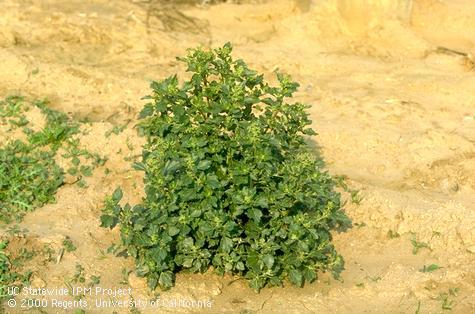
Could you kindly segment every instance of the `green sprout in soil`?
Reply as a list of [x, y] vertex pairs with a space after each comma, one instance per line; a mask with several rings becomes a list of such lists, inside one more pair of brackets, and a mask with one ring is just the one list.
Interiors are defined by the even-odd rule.
[[441, 302], [441, 306], [443, 310], [452, 310], [455, 303], [454, 298], [458, 295], [459, 291], [459, 288], [451, 288], [446, 292], [440, 293], [438, 299]]
[[398, 231], [390, 230], [392, 229], [388, 230], [387, 236], [389, 239], [393, 239], [398, 238], [400, 237], [399, 233], [396, 232]]
[[239, 275], [247, 279], [251, 287], [258, 290], [266, 286], [279, 286], [288, 281], [300, 287], [317, 279], [317, 271], [330, 271], [337, 279], [344, 266], [343, 258], [337, 253], [332, 243], [331, 230], [344, 230], [352, 223], [342, 210], [340, 194], [335, 191], [338, 182], [325, 170], [323, 161], [310, 150], [305, 137], [317, 134], [309, 127], [311, 123], [305, 110], [308, 106], [301, 103], [287, 103], [299, 85], [286, 75], [277, 74], [278, 86], [270, 86], [260, 74], [252, 70], [241, 60], [233, 60], [231, 44], [227, 44], [220, 48], [212, 50], [190, 49], [187, 56], [178, 60], [185, 62], [192, 78], [180, 85], [176, 75], [151, 84], [153, 91], [141, 113], [140, 131], [147, 137], [140, 162], [135, 163], [135, 169], [145, 171], [145, 197], [141, 204], [121, 206], [122, 192], [119, 187], [106, 201], [101, 226], [111, 228], [120, 224], [122, 244], [136, 261], [136, 275], [147, 277], [150, 288], [171, 288], [179, 271], [206, 272], [211, 266], [217, 274], [229, 273]]
[[431, 264], [429, 265], [424, 265], [422, 269], [420, 269], [420, 272], [429, 273], [427, 272], [432, 272], [441, 268], [443, 268], [436, 264]]
[[417, 240], [415, 235], [413, 234], [411, 238], [411, 244], [413, 245], [413, 249], [412, 252], [415, 256], [419, 251], [419, 250], [425, 248], [429, 248], [429, 244], [425, 242], [421, 242]]
[[63, 240], [62, 244], [66, 252], [71, 252], [76, 250], [77, 249], [75, 245], [73, 244], [72, 240], [68, 237], [67, 237]]
[[108, 137], [112, 134], [118, 135], [124, 131], [127, 126], [127, 124], [123, 124], [125, 125], [117, 125], [113, 126], [113, 128], [105, 133], [105, 136]]
[[421, 302], [422, 301], [418, 300], [417, 307], [415, 313], [416, 314], [420, 314], [421, 306]]

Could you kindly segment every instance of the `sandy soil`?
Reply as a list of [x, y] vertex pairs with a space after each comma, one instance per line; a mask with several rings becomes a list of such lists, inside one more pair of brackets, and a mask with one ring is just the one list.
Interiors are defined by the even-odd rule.
[[[179, 274], [175, 288], [159, 296], [166, 300], [212, 300], [212, 308], [162, 308], [162, 312], [261, 313], [415, 313], [441, 313], [445, 293], [454, 313], [475, 313], [475, 21], [475, 3], [470, 0], [425, 0], [403, 1], [365, 0], [275, 1], [253, 4], [190, 5], [172, 1], [115, 1], [5, 0], [0, 2], [0, 96], [17, 94], [50, 99], [53, 107], [91, 122], [83, 127], [87, 134], [81, 137], [82, 144], [90, 150], [107, 156], [109, 160], [87, 180], [88, 189], [66, 184], [58, 193], [56, 202], [27, 215], [19, 227], [28, 229], [27, 237], [11, 242], [18, 247], [39, 247], [47, 243], [57, 250], [66, 236], [71, 238], [78, 250], [64, 255], [60, 263], [31, 262], [34, 287], [60, 288], [74, 274], [76, 262], [84, 266], [86, 276], [100, 275], [102, 287], [131, 287], [134, 300], [150, 300], [145, 282], [127, 271], [133, 269], [133, 261], [103, 253], [119, 236], [117, 230], [109, 231], [98, 227], [102, 200], [119, 185], [123, 186], [126, 201], [137, 203], [142, 195], [142, 175], [132, 170], [128, 159], [140, 153], [141, 139], [137, 136], [133, 121], [144, 103], [139, 99], [149, 92], [148, 81], [183, 72], [184, 68], [174, 59], [195, 45], [217, 46], [231, 40], [235, 47], [235, 54], [269, 77], [276, 68], [291, 74], [302, 86], [297, 98], [311, 104], [311, 117], [319, 134], [316, 139], [331, 173], [348, 176], [351, 187], [360, 189], [363, 199], [359, 205], [349, 204], [345, 209], [357, 225], [349, 232], [334, 235], [337, 248], [347, 261], [342, 283], [322, 274], [319, 281], [301, 289], [292, 287], [264, 289], [259, 295], [249, 289], [244, 281], [209, 274], [199, 275]], [[132, 120], [123, 133], [106, 137], [106, 131]], [[412, 237], [430, 246], [413, 254]], [[433, 263], [444, 267], [428, 274], [419, 271], [422, 267]], [[114, 309], [94, 309], [92, 297], [86, 297], [91, 303], [91, 312], [112, 313]], [[58, 309], [47, 309], [48, 313], [62, 312]], [[6, 308], [11, 314], [20, 311]], [[119, 314], [128, 310], [115, 309]], [[141, 313], [158, 311], [147, 309]]]

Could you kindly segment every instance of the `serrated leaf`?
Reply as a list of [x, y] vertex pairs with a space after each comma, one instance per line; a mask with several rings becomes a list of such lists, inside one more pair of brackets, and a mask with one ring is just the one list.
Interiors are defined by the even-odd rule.
[[148, 277], [148, 281], [147, 279], [149, 289], [153, 291], [157, 286], [157, 282], [158, 284], [157, 278], [155, 276], [152, 276]]
[[163, 174], [166, 175], [174, 174], [181, 166], [180, 162], [176, 160], [168, 160], [163, 168]]
[[221, 247], [224, 253], [230, 253], [232, 248], [233, 248], [233, 243], [232, 239], [231, 239], [227, 237], [223, 237], [221, 240]]
[[241, 271], [245, 270], [245, 266], [243, 262], [239, 261], [240, 262], [236, 263], [236, 267], [235, 268], [240, 271]]
[[116, 203], [117, 203], [122, 199], [123, 195], [122, 189], [119, 187], [117, 188], [116, 188], [112, 195], [112, 200]]
[[80, 168], [81, 173], [85, 176], [88, 177], [92, 176], [92, 168], [90, 166], [86, 166], [82, 165]]
[[257, 254], [249, 254], [249, 256], [247, 258], [247, 266], [255, 273], [259, 273], [261, 269], [261, 264], [260, 266], [259, 258]]
[[221, 185], [216, 175], [209, 175], [208, 174], [206, 183], [213, 189], [217, 189], [221, 187]]
[[147, 169], [147, 167], [143, 164], [145, 163], [139, 162], [134, 162], [133, 165], [133, 169], [135, 170], [146, 171]]
[[289, 280], [294, 284], [301, 287], [303, 284], [303, 278], [302, 274], [299, 270], [293, 269], [289, 271]]
[[269, 206], [268, 201], [266, 196], [262, 195], [258, 197], [255, 202], [255, 205], [260, 207], [263, 208], [268, 208]]
[[264, 255], [263, 260], [264, 264], [268, 267], [267, 268], [271, 269], [273, 267], [275, 259], [274, 258], [272, 255], [266, 254], [268, 255]]
[[303, 134], [305, 134], [311, 136], [317, 135], [317, 134], [313, 129], [309, 128], [303, 130]]
[[316, 277], [316, 272], [314, 270], [307, 268], [303, 271], [303, 273], [304, 277], [307, 282], [311, 283], [315, 280], [317, 276]]
[[157, 102], [155, 108], [157, 112], [162, 113], [163, 113], [167, 111], [167, 105], [165, 101], [163, 100], [161, 100]]
[[141, 111], [139, 115], [139, 119], [143, 119], [147, 117], [152, 115], [154, 110], [153, 111], [153, 107], [151, 103], [147, 103]]
[[71, 161], [73, 165], [78, 166], [80, 163], [80, 161], [78, 157], [73, 157]]
[[203, 160], [199, 162], [197, 166], [197, 169], [202, 171], [205, 170], [209, 169], [210, 168], [212, 163], [210, 162], [212, 161], [207, 160]]
[[135, 274], [139, 277], [143, 277], [149, 273], [149, 267], [146, 265], [142, 265], [135, 268]]
[[248, 217], [256, 222], [259, 222], [261, 219], [263, 215], [261, 210], [257, 208], [249, 208], [247, 214]]
[[186, 237], [183, 241], [183, 243], [184, 247], [189, 249], [189, 248], [193, 247], [194, 242], [193, 238], [189, 237]]
[[250, 280], [249, 286], [253, 289], [258, 292], [265, 286], [265, 279], [264, 279], [260, 277], [255, 277]]
[[117, 217], [108, 215], [101, 215], [100, 219], [101, 221], [101, 227], [113, 229], [117, 224], [119, 222]]
[[176, 235], [180, 232], [180, 229], [178, 227], [174, 226], [169, 226], [168, 231], [168, 235], [172, 237]]
[[194, 259], [192, 258], [185, 258], [182, 265], [184, 265], [182, 266], [186, 268], [190, 268], [194, 265], [193, 264]]
[[158, 282], [161, 287], [165, 289], [171, 288], [173, 285], [174, 276], [172, 272], [168, 271], [165, 271], [160, 274]]
[[196, 189], [192, 188], [188, 188], [190, 189], [185, 189], [180, 192], [179, 195], [182, 201], [185, 202], [187, 202], [196, 199], [197, 197]]

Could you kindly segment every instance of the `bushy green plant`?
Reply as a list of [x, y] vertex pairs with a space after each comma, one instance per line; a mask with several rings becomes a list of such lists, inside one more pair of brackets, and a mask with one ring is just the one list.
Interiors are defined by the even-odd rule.
[[153, 92], [141, 113], [141, 129], [147, 137], [141, 162], [136, 164], [136, 168], [145, 171], [145, 197], [140, 205], [121, 207], [122, 192], [119, 187], [111, 197], [107, 198], [101, 225], [112, 228], [120, 222], [122, 243], [136, 260], [136, 274], [147, 277], [150, 288], [170, 288], [174, 282], [174, 274], [181, 270], [204, 272], [212, 266], [215, 272], [238, 274], [248, 279], [251, 287], [257, 290], [267, 285], [280, 285], [287, 279], [298, 287], [317, 278], [317, 271], [331, 271], [337, 277], [342, 270], [344, 262], [331, 243], [331, 229], [348, 227], [350, 221], [341, 209], [340, 196], [334, 189], [336, 182], [323, 168], [323, 162], [310, 151], [303, 135], [316, 134], [307, 126], [311, 123], [305, 110], [306, 105], [299, 103], [288, 104], [284, 99], [292, 97], [298, 86], [289, 76], [278, 74], [279, 86], [273, 87], [264, 81], [263, 76], [250, 69], [243, 60], [233, 60], [231, 56], [232, 48], [230, 43], [221, 48], [209, 51], [198, 49], [189, 50], [187, 57], [179, 59], [187, 64], [191, 79], [180, 85], [176, 75], [151, 84]]

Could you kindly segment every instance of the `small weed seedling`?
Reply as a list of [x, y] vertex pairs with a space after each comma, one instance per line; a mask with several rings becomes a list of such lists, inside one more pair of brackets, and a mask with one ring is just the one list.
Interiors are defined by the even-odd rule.
[[421, 270], [420, 268], [420, 272], [428, 273], [426, 272], [432, 272], [441, 268], [443, 267], [441, 267], [436, 264], [431, 264], [427, 266], [425, 264]]
[[387, 234], [387, 237], [390, 239], [392, 239], [400, 237], [399, 233], [397, 233], [397, 232], [393, 230], [389, 230]]
[[77, 249], [75, 245], [73, 244], [72, 240], [68, 237], [66, 237], [63, 241], [63, 246], [66, 252], [71, 252], [76, 250]]
[[132, 271], [124, 267], [121, 271], [122, 279], [120, 282], [121, 285], [129, 285], [129, 276]]
[[425, 248], [429, 248], [429, 247], [428, 243], [424, 242], [421, 242], [417, 241], [415, 235], [413, 235], [411, 239], [411, 244], [412, 242], [413, 248], [412, 252], [415, 256], [419, 251], [420, 249]]
[[370, 275], [366, 276], [366, 278], [373, 282], [377, 282], [381, 280], [382, 278], [379, 276], [368, 276]]
[[118, 135], [124, 131], [127, 126], [127, 124], [126, 124], [119, 126], [120, 125], [116, 125], [110, 130], [105, 133], [105, 136], [108, 137], [112, 134]]
[[64, 282], [69, 291], [69, 295], [73, 295], [75, 300], [80, 300], [85, 297], [85, 294], [75, 295], [74, 296], [73, 290], [73, 284], [78, 284], [83, 285], [86, 281], [86, 277], [84, 271], [84, 267], [78, 263], [75, 266], [75, 271], [74, 275], [70, 278], [66, 278]]
[[71, 280], [72, 283], [85, 283], [85, 280], [84, 267], [81, 266], [83, 265], [78, 264], [77, 263], [75, 267], [75, 271], [74, 275]]
[[9, 226], [6, 232], [11, 237], [15, 237], [13, 236], [24, 238], [28, 232], [28, 229], [25, 228], [21, 229], [20, 228], [18, 224], [14, 224], [16, 225]]
[[25, 262], [29, 261], [39, 253], [33, 250], [28, 250], [27, 248], [23, 247], [21, 247], [18, 256], [12, 260], [12, 265], [16, 267], [17, 268], [19, 268], [23, 266]]
[[352, 189], [350, 188], [346, 182], [347, 178], [347, 177], [343, 175], [335, 176], [335, 180], [337, 184], [337, 186], [341, 187], [345, 192], [350, 193], [351, 202], [356, 205], [360, 205], [363, 198], [360, 193], [360, 190]]
[[100, 284], [100, 280], [101, 280], [100, 276], [92, 275], [90, 277], [90, 282], [88, 283], [88, 287], [92, 287]]
[[438, 298], [441, 302], [441, 306], [443, 310], [452, 310], [453, 307], [455, 302], [453, 299], [453, 298], [457, 296], [459, 291], [459, 288], [451, 288], [447, 291], [449, 292], [440, 293]]
[[421, 306], [421, 302], [422, 301], [418, 300], [417, 307], [415, 313], [416, 314], [420, 314]]

